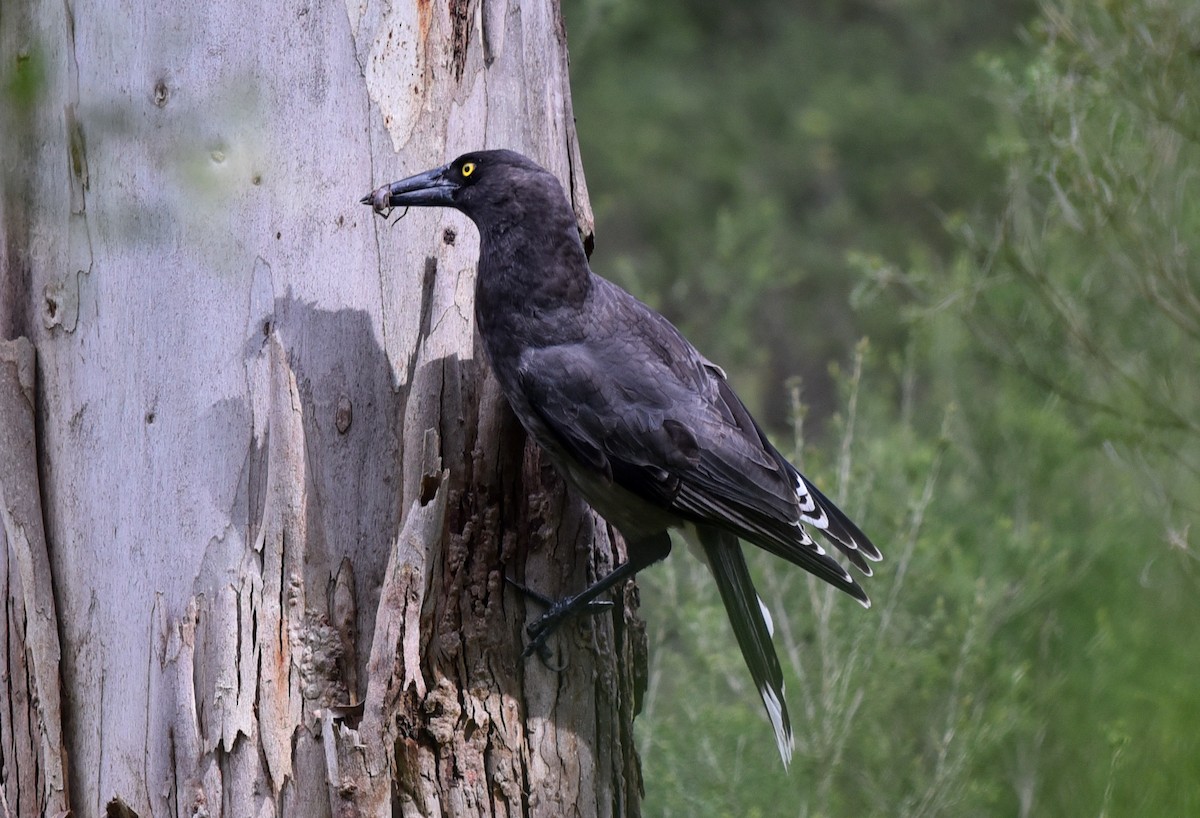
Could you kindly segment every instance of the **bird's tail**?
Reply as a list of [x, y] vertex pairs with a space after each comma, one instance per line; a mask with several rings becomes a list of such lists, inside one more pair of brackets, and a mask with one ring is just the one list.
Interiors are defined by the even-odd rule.
[[755, 591], [739, 540], [735, 535], [712, 527], [697, 526], [697, 533], [743, 655], [768, 714], [785, 768], [790, 764], [794, 745], [794, 739], [784, 698], [784, 686], [780, 664], [771, 640], [773, 625], [768, 611]]

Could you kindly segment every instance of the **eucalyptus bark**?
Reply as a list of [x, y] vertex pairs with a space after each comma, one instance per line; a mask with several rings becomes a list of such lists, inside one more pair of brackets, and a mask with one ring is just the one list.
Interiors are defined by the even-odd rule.
[[505, 583], [506, 575], [552, 595], [578, 590], [619, 561], [620, 541], [562, 485], [523, 436], [483, 363], [471, 320], [476, 231], [455, 212], [414, 212], [390, 226], [357, 201], [374, 186], [482, 147], [511, 147], [535, 157], [563, 179], [588, 240], [592, 226], [570, 107], [565, 36], [556, 2], [234, 3], [4, 0], [0, 32], [5, 81], [0, 212], [0, 591], [6, 604], [0, 675], [10, 705], [0, 709], [0, 815], [272, 816], [277, 815], [638, 815], [641, 779], [631, 734], [645, 652], [629, 586], [614, 613], [567, 626], [554, 640], [567, 667], [560, 673], [521, 658], [524, 622], [541, 612]]

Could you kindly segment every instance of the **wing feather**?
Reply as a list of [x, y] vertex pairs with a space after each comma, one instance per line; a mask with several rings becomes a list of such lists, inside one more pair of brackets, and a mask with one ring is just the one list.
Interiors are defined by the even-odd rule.
[[867, 596], [851, 575], [813, 540], [804, 526], [814, 527], [866, 575], [871, 572], [867, 559], [879, 560], [879, 552], [859, 529], [775, 449], [716, 367], [699, 355], [668, 321], [618, 290], [626, 299], [574, 343], [529, 348], [521, 354], [517, 378], [526, 404], [527, 428], [544, 447], [561, 452], [634, 495], [690, 522], [720, 527], [802, 567], [868, 605]]

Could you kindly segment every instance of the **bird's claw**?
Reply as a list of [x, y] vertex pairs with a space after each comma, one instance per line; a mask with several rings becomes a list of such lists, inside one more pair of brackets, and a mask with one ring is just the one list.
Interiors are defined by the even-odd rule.
[[547, 644], [548, 639], [569, 616], [580, 614], [595, 615], [611, 610], [615, 603], [610, 600], [593, 600], [573, 608], [574, 596], [556, 600], [529, 588], [506, 576], [506, 581], [526, 596], [545, 606], [549, 610], [525, 628], [531, 640], [523, 650], [522, 657], [527, 658], [536, 653], [544, 666], [553, 671], [560, 672], [567, 667], [567, 662], [557, 666], [551, 663], [552, 653]]
[[549, 638], [565, 620], [565, 606], [561, 600], [557, 603], [544, 600], [551, 609], [525, 628], [531, 639], [522, 652], [522, 658], [526, 659], [536, 653], [543, 666], [555, 673], [561, 672], [567, 668], [569, 661], [565, 658], [559, 666], [552, 663], [552, 652], [547, 643]]
[[552, 672], [559, 673], [563, 671], [568, 667], [569, 661], [565, 659], [560, 665], [552, 663], [552, 652], [546, 643], [550, 631], [546, 631], [530, 641], [522, 652], [522, 658], [526, 659], [536, 653], [543, 666]]

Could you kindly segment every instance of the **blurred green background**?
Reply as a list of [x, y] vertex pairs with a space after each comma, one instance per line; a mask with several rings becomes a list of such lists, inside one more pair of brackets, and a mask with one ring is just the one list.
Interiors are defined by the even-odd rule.
[[594, 266], [663, 311], [720, 364], [785, 449], [870, 533], [887, 558], [867, 585], [876, 605], [868, 612], [765, 555], [750, 555], [764, 596], [775, 613], [798, 749], [790, 774], [783, 773], [767, 723], [705, 568], [683, 552], [640, 577], [651, 642], [651, 680], [639, 724], [648, 816], [1200, 816], [1200, 577], [1190, 528], [1200, 497], [1200, 4], [1187, 0], [946, 3], [924, 0], [648, 3], [637, 0], [566, 0], [575, 112], [597, 223]]

